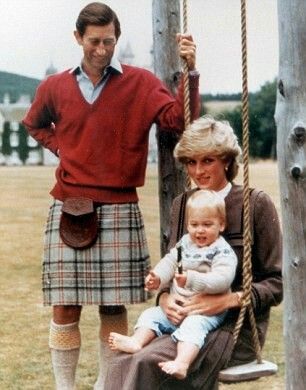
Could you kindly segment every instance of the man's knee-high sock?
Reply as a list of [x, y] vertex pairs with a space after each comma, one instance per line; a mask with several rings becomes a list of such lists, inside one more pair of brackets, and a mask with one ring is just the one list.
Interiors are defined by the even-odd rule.
[[112, 356], [112, 352], [109, 348], [107, 340], [110, 332], [117, 332], [123, 334], [127, 334], [128, 330], [128, 325], [127, 312], [124, 306], [115, 306], [105, 307], [105, 306], [100, 308], [100, 318], [101, 320], [99, 338], [99, 375], [97, 380], [94, 386], [94, 390], [104, 390], [104, 381], [109, 362]]
[[56, 390], [70, 390], [74, 389], [76, 368], [77, 366], [79, 356], [81, 340], [79, 328], [79, 323], [77, 322], [70, 324], [60, 325], [51, 321], [50, 327], [49, 346], [51, 350], [51, 356], [56, 385]]

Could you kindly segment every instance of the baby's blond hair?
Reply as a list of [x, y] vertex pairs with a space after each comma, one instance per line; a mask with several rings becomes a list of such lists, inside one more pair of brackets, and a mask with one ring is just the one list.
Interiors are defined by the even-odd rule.
[[186, 204], [186, 220], [188, 221], [189, 212], [191, 208], [196, 209], [206, 209], [210, 211], [215, 213], [223, 224], [225, 225], [226, 221], [226, 215], [225, 202], [223, 198], [216, 192], [211, 190], [197, 190], [190, 196]]

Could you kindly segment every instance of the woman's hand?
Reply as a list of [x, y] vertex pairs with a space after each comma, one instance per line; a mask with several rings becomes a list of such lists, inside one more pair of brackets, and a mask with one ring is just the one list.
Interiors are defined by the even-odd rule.
[[194, 70], [196, 65], [196, 46], [191, 35], [189, 34], [177, 34], [176, 38], [178, 43], [179, 49], [179, 53], [180, 57], [184, 59], [187, 63], [187, 66], [189, 70]]
[[186, 301], [180, 311], [187, 316], [188, 315], [201, 314], [210, 316], [215, 315], [224, 311], [231, 308], [239, 307], [238, 297], [236, 293], [227, 293], [223, 294], [211, 295], [198, 294], [192, 297]]
[[164, 293], [160, 296], [159, 300], [159, 304], [162, 309], [170, 322], [171, 322], [175, 325], [179, 325], [186, 316], [187, 314], [182, 313], [182, 305], [184, 305], [186, 300], [179, 296], [173, 295], [168, 294], [170, 293]]

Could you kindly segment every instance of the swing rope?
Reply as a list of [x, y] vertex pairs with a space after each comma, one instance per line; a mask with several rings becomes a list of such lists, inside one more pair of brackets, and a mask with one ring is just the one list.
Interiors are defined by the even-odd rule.
[[243, 277], [243, 288], [242, 305], [234, 331], [234, 345], [236, 343], [245, 318], [246, 310], [247, 308], [248, 310], [252, 333], [254, 347], [258, 364], [262, 362], [261, 355], [261, 351], [251, 299], [252, 277], [251, 246], [250, 212], [249, 170], [249, 119], [248, 84], [247, 59], [247, 36], [246, 13], [246, 0], [241, 0], [241, 35], [242, 57], [242, 128], [243, 140], [242, 144], [243, 154], [243, 224], [243, 232], [243, 267], [242, 271]]
[[[252, 275], [251, 248], [250, 210], [249, 172], [249, 112], [248, 89], [247, 54], [247, 35], [246, 12], [246, 0], [241, 0], [241, 34], [242, 56], [242, 120], [243, 140], [242, 144], [243, 154], [243, 222], [244, 229], [243, 236], [243, 265], [242, 269], [243, 281], [243, 287], [242, 304], [233, 334], [234, 340], [233, 349], [236, 343], [244, 321], [246, 312], [248, 309], [254, 347], [256, 355], [257, 363], [262, 363], [261, 351], [254, 313], [251, 301]], [[189, 127], [190, 121], [190, 101], [188, 79], [188, 68], [185, 60], [184, 65], [184, 106], [185, 128]], [[187, 33], [187, 0], [183, 0], [183, 32]]]
[[[183, 61], [183, 78], [184, 106], [184, 117], [185, 129], [186, 129], [190, 126], [191, 120], [190, 100], [189, 83], [189, 72], [187, 64], [187, 61]], [[188, 29], [187, 16], [188, 15], [187, 8], [187, 0], [183, 0], [183, 33], [187, 33]], [[187, 174], [185, 182], [185, 186], [186, 190], [190, 189], [191, 187], [191, 180], [189, 176]]]
[[[184, 95], [184, 113], [185, 125], [185, 129], [189, 127], [191, 121], [190, 106], [189, 82], [189, 73], [187, 63], [187, 61], [184, 61], [183, 66], [183, 73]], [[183, 32], [187, 34], [187, 0], [183, 0]]]

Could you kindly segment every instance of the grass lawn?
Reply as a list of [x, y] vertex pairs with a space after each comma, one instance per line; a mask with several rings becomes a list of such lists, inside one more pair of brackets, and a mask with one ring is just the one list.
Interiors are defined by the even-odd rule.
[[[1, 312], [0, 336], [1, 340], [0, 357], [0, 389], [11, 390], [50, 390], [54, 388], [48, 348], [48, 336], [51, 309], [43, 307], [41, 303], [41, 276], [40, 272], [43, 242], [43, 231], [51, 199], [48, 194], [54, 181], [54, 167], [0, 167], [0, 214], [1, 218], [0, 233], [1, 272], [0, 277], [1, 294], [0, 298]], [[262, 358], [278, 363], [279, 370], [276, 375], [255, 381], [229, 385], [220, 384], [220, 389], [225, 390], [237, 389], [250, 390], [261, 388], [263, 390], [284, 389], [284, 357], [282, 337], [282, 306], [273, 309], [268, 337]], [[99, 323], [96, 307], [84, 307], [81, 321], [82, 347], [77, 376], [78, 390], [92, 389], [98, 371], [97, 364], [98, 327]], [[146, 186], [139, 190], [141, 208], [144, 215], [148, 240], [153, 264], [159, 259], [159, 229], [156, 167], [148, 167]], [[279, 210], [277, 171], [276, 163], [271, 162], [258, 162], [250, 166], [250, 184], [264, 190], [270, 194]], [[133, 305], [128, 308], [130, 330], [139, 312], [152, 303], [142, 305]]]

